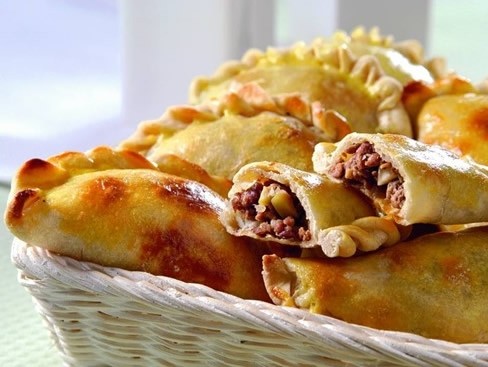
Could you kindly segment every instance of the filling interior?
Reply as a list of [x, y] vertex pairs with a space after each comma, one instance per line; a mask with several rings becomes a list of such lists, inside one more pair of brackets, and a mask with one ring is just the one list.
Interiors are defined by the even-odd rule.
[[374, 149], [373, 143], [363, 142], [362, 143], [352, 146], [346, 151], [342, 160], [338, 162], [331, 168], [330, 173], [333, 177], [343, 180], [350, 185], [359, 189], [374, 200], [378, 199], [382, 200], [386, 199], [388, 205], [396, 209], [401, 209], [405, 201], [405, 196], [403, 183], [403, 179], [396, 168], [392, 166], [391, 162], [384, 160]]
[[252, 186], [245, 190], [236, 194], [231, 201], [232, 206], [234, 210], [247, 220], [254, 222], [253, 232], [260, 237], [264, 237], [268, 235], [281, 239], [285, 239], [301, 241], [307, 241], [311, 239], [311, 235], [305, 213], [304, 209], [296, 196], [288, 187], [273, 180], [256, 181]]

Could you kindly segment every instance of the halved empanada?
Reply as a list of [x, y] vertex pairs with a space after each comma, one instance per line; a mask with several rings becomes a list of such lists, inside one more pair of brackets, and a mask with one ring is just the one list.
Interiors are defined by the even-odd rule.
[[268, 298], [261, 280], [261, 257], [266, 251], [266, 247], [249, 238], [236, 238], [230, 235], [220, 223], [219, 216], [225, 206], [224, 199], [206, 186], [197, 182], [159, 171], [155, 166], [137, 153], [112, 151], [107, 148], [100, 148], [86, 153], [68, 153], [45, 160], [35, 159], [26, 162], [15, 176], [5, 215], [5, 222], [12, 233], [23, 241], [75, 259], [131, 270], [139, 270], [172, 277], [188, 282], [202, 283], [215, 289], [246, 298], [267, 300]]
[[274, 162], [255, 162], [242, 167], [233, 178], [234, 184], [229, 193], [229, 200], [226, 210], [221, 214], [221, 219], [230, 233], [239, 236], [246, 236], [307, 249], [317, 250], [329, 257], [341, 256], [345, 257], [354, 255], [358, 251], [371, 251], [383, 246], [391, 245], [401, 240], [408, 230], [401, 228], [391, 219], [376, 216], [376, 212], [368, 199], [358, 192], [341, 184], [332, 181], [321, 175], [302, 171], [286, 165]]
[[488, 167], [464, 160], [455, 154], [441, 147], [423, 143], [404, 136], [391, 134], [367, 134], [351, 133], [337, 143], [321, 143], [317, 145], [313, 156], [314, 170], [331, 178], [357, 188], [373, 200], [379, 210], [404, 225], [419, 223], [442, 224], [458, 224], [488, 221]]

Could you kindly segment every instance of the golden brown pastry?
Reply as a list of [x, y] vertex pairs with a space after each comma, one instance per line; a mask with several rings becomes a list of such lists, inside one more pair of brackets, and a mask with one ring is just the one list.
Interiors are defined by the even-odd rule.
[[383, 246], [391, 245], [401, 240], [408, 231], [399, 228], [393, 220], [383, 217], [378, 217], [370, 201], [357, 191], [330, 180], [324, 176], [299, 170], [286, 165], [274, 162], [255, 162], [242, 167], [233, 178], [234, 184], [230, 190], [228, 205], [220, 217], [230, 234], [278, 242], [282, 244], [308, 249], [315, 249], [329, 257], [341, 256], [345, 257], [354, 255], [358, 251], [371, 251]]
[[414, 137], [418, 137], [418, 125], [417, 120], [421, 110], [428, 100], [438, 96], [463, 94], [468, 93], [478, 93], [479, 89], [468, 79], [460, 75], [454, 73], [450, 73], [445, 76], [435, 80], [433, 83], [427, 83], [420, 81], [413, 81], [404, 86], [402, 98], [402, 102], [413, 124], [414, 133]]
[[246, 298], [267, 300], [268, 298], [261, 280], [261, 258], [266, 248], [260, 243], [258, 247], [251, 238], [233, 238], [221, 224], [218, 218], [225, 205], [224, 199], [206, 186], [195, 181], [161, 172], [148, 161], [136, 153], [112, 151], [103, 147], [86, 153], [68, 153], [46, 160], [34, 159], [26, 162], [19, 170], [14, 180], [5, 216], [6, 225], [15, 236], [32, 245], [43, 247], [53, 252], [80, 260], [93, 262], [106, 266], [145, 271], [157, 275], [163, 275], [189, 282], [202, 283], [215, 289]]
[[337, 143], [321, 143], [316, 146], [313, 158], [315, 172], [327, 175], [331, 178], [355, 187], [371, 198], [381, 212], [393, 218], [400, 224], [407, 225], [418, 223], [443, 224], [458, 224], [488, 221], [488, 167], [461, 159], [455, 154], [441, 147], [422, 143], [404, 136], [391, 134], [367, 134], [351, 133]]
[[444, 232], [421, 236], [414, 240], [352, 258], [324, 259], [280, 258], [275, 255], [265, 256], [263, 260], [265, 286], [275, 304], [295, 307], [334, 317], [348, 322], [381, 329], [414, 333], [430, 338], [442, 339], [459, 343], [488, 343], [488, 286], [488, 270], [488, 227], [478, 227], [459, 232]]
[[329, 43], [324, 44], [318, 41], [309, 45], [298, 43], [289, 48], [283, 49], [270, 48], [264, 52], [256, 50], [249, 50], [240, 61], [225, 62], [211, 77], [199, 77], [193, 81], [190, 90], [190, 103], [197, 104], [220, 99], [226, 93], [249, 83], [256, 83], [272, 97], [287, 95], [291, 93], [300, 95], [311, 103], [319, 102], [325, 110], [333, 110], [343, 116], [350, 124], [352, 131], [367, 132], [385, 132], [396, 133], [412, 136], [411, 124], [401, 102], [403, 85], [396, 79], [385, 74], [376, 57], [369, 54], [356, 56], [347, 42]]
[[468, 157], [481, 164], [488, 165], [488, 95], [468, 93], [470, 94], [448, 95], [440, 96], [431, 99], [425, 104], [421, 110], [417, 120], [418, 140], [428, 144], [434, 144], [442, 146], [464, 157]]

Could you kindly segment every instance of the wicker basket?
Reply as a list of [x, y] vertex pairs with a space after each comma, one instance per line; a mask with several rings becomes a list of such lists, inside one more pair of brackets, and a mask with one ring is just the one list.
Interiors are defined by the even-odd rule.
[[43, 249], [30, 246], [15, 238], [12, 248], [12, 260], [19, 270], [19, 281], [32, 295], [36, 306], [46, 323], [64, 362], [74, 366], [267, 366], [488, 366], [488, 344], [457, 344], [423, 338], [412, 334], [380, 331], [291, 308], [280, 307], [262, 302], [245, 300], [198, 285], [181, 282], [170, 278], [106, 267], [54, 255]]

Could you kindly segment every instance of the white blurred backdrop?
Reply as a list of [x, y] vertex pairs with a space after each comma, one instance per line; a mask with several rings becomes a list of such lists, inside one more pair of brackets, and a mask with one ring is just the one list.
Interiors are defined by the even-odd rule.
[[445, 56], [450, 67], [475, 81], [479, 81], [488, 75], [485, 66], [488, 51], [484, 48], [484, 28], [488, 14], [488, 2], [480, 0], [461, 2], [454, 0], [332, 0], [119, 0], [28, 0], [20, 2], [0, 1], [0, 180], [8, 184], [13, 173], [25, 160], [35, 157], [45, 158], [65, 150], [86, 150], [101, 144], [114, 145], [130, 134], [141, 120], [158, 118], [169, 105], [186, 103], [189, 83], [195, 76], [212, 74], [224, 60], [239, 58], [249, 47], [285, 46], [299, 40], [309, 41], [317, 35], [328, 36], [337, 29], [349, 31], [359, 24], [366, 27], [379, 26], [383, 34], [392, 34], [397, 41], [415, 37], [424, 44], [427, 56]]

